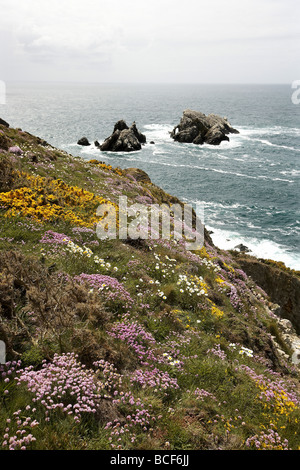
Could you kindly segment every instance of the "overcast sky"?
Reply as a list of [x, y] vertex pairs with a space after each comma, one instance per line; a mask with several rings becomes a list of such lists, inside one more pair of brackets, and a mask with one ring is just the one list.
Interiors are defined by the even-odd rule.
[[97, 0], [0, 0], [0, 80], [115, 82], [236, 83], [289, 83], [300, 78], [300, 0]]

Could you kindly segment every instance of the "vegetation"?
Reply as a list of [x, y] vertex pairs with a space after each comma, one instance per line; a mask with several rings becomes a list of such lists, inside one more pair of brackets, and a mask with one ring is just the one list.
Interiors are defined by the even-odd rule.
[[0, 366], [0, 445], [5, 449], [116, 449], [195, 450], [300, 449], [299, 422], [300, 416], [299, 371], [285, 355], [291, 352], [281, 336], [270, 300], [241, 269], [231, 254], [217, 249], [206, 238], [204, 247], [198, 252], [187, 251], [183, 240], [99, 240], [95, 232], [97, 206], [108, 203], [117, 209], [119, 195], [127, 195], [129, 203], [171, 203], [175, 200], [150, 182], [140, 182], [127, 172], [96, 161], [86, 162], [54, 148], [25, 132], [0, 126], [4, 145], [0, 152], [0, 339], [6, 343], [7, 363]]

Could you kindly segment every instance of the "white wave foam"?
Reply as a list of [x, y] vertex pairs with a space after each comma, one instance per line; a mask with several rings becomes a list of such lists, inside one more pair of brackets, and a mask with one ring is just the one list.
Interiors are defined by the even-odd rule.
[[283, 145], [276, 144], [272, 143], [267, 140], [263, 139], [253, 139], [260, 142], [264, 144], [272, 147], [281, 148], [298, 152], [300, 152], [300, 149], [296, 149], [296, 148]]
[[247, 126], [241, 126], [237, 129], [240, 131], [240, 135], [242, 136], [249, 135], [249, 136], [254, 135], [260, 136], [267, 135], [286, 135], [295, 136], [300, 135], [300, 129], [298, 128], [293, 128], [281, 126], [277, 126], [261, 128], [245, 127]]
[[232, 232], [213, 227], [206, 225], [207, 229], [212, 231], [211, 237], [215, 245], [224, 250], [231, 250], [241, 243], [247, 246], [251, 250], [250, 254], [262, 259], [271, 259], [275, 261], [280, 261], [284, 262], [286, 266], [296, 270], [300, 270], [300, 254], [289, 251], [288, 247], [286, 247], [279, 245], [274, 242], [267, 239], [260, 239], [252, 237], [244, 237], [240, 234], [236, 232]]
[[162, 142], [171, 141], [170, 138], [170, 134], [168, 134], [172, 131], [173, 127], [171, 125], [167, 124], [150, 124], [144, 126], [145, 132], [147, 139], [148, 142], [154, 140], [152, 141], [157, 141]]
[[285, 176], [299, 176], [300, 174], [300, 170], [292, 169], [293, 170], [288, 170], [282, 171], [279, 173]]
[[148, 163], [159, 165], [174, 167], [174, 168], [181, 167], [186, 168], [197, 169], [205, 171], [209, 171], [223, 174], [227, 174], [251, 179], [261, 179], [275, 181], [281, 181], [285, 182], [294, 183], [294, 180], [292, 180], [281, 178], [273, 178], [268, 176], [262, 175], [255, 176], [251, 175], [223, 170], [214, 168], [210, 168], [194, 165], [177, 164], [158, 161], [149, 160]]
[[265, 132], [258, 133], [245, 132], [244, 131], [239, 135], [241, 139], [242, 139], [253, 142], [260, 142], [261, 144], [277, 148], [282, 148], [282, 149], [300, 152], [300, 149], [295, 148], [295, 147], [277, 144], [275, 144], [266, 139], [257, 138], [251, 137], [249, 136], [256, 135], [266, 135], [264, 134], [271, 135], [276, 135], [271, 133]]

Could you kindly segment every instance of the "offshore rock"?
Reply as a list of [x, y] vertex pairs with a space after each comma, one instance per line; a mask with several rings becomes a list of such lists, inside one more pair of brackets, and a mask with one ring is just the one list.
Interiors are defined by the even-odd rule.
[[240, 132], [232, 127], [229, 123], [226, 117], [223, 118], [217, 115], [211, 114], [207, 116], [201, 112], [190, 110], [185, 110], [180, 122], [172, 131], [170, 135], [175, 141], [185, 143], [193, 143], [199, 145], [205, 144], [218, 145], [223, 141], [229, 141], [228, 133], [238, 134]]
[[112, 135], [107, 138], [100, 147], [100, 151], [125, 152], [130, 152], [134, 151], [141, 150], [142, 144], [146, 144], [146, 137], [142, 133], [138, 131], [135, 122], [129, 127], [127, 125], [125, 121], [121, 120], [116, 123]]
[[86, 137], [82, 137], [82, 138], [78, 140], [77, 144], [83, 146], [87, 146], [91, 145]]

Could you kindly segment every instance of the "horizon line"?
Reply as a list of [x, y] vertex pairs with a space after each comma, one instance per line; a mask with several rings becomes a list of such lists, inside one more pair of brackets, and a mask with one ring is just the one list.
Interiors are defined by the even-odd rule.
[[3, 80], [4, 83], [10, 84], [28, 84], [32, 83], [37, 84], [75, 84], [81, 85], [85, 84], [90, 85], [192, 85], [215, 86], [246, 86], [273, 86], [280, 85], [291, 86], [294, 81], [288, 82], [134, 82], [124, 81], [126, 82], [94, 81], [84, 81], [62, 80]]

